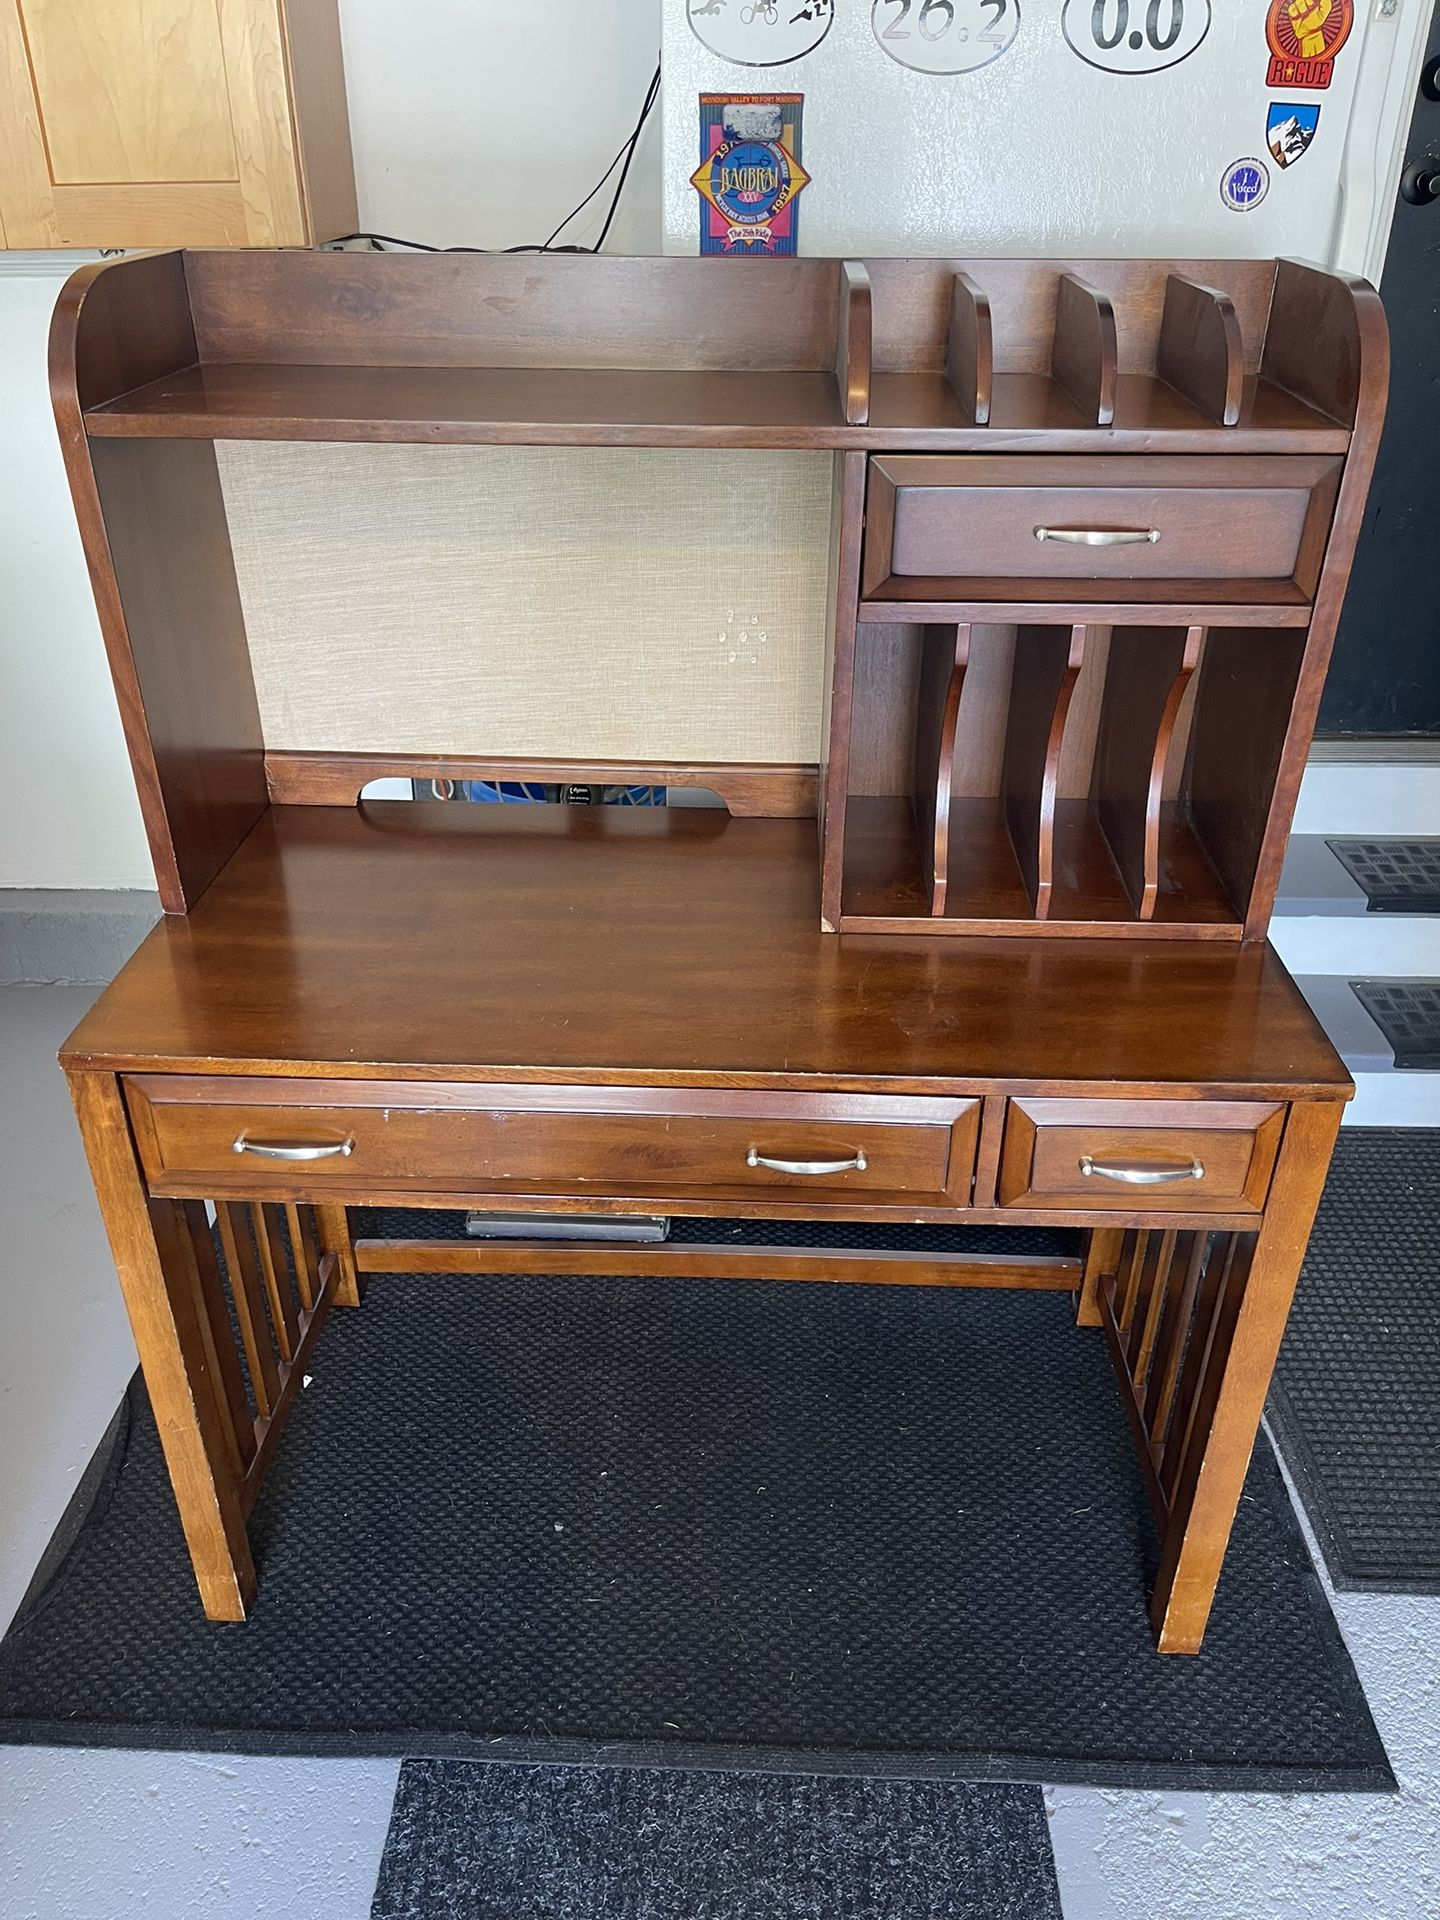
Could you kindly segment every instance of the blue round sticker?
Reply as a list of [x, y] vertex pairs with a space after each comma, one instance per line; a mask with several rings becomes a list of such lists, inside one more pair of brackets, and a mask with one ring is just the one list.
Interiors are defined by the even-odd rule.
[[1233, 211], [1242, 212], [1251, 210], [1263, 200], [1269, 188], [1269, 171], [1258, 157], [1249, 156], [1236, 160], [1223, 173], [1220, 185], [1221, 196], [1225, 205]]

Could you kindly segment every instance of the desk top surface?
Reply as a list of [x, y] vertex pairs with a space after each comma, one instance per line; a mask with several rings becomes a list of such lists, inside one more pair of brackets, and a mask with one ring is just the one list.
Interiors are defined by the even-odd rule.
[[1350, 1087], [1343, 1066], [1272, 950], [1193, 943], [829, 935], [820, 930], [814, 820], [737, 820], [720, 811], [450, 806], [391, 802], [352, 808], [272, 808], [190, 915], [160, 923], [63, 1049], [67, 1067], [363, 1077], [934, 1091], [1002, 1081], [1011, 1091], [1342, 1093]]

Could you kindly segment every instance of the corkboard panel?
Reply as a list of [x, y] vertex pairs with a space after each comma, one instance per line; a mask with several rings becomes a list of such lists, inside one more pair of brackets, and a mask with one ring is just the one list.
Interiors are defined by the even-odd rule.
[[820, 758], [832, 457], [798, 452], [220, 443], [217, 449], [267, 749], [586, 758], [814, 762]]

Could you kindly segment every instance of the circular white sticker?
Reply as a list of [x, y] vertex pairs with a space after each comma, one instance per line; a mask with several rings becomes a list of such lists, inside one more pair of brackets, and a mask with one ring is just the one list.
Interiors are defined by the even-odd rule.
[[900, 64], [914, 70], [939, 75], [958, 74], [978, 69], [1000, 57], [1014, 41], [1020, 24], [1019, 0], [873, 0], [872, 28], [881, 47]]
[[1062, 13], [1062, 29], [1069, 46], [1082, 60], [1100, 69], [1124, 75], [1149, 74], [1174, 66], [1194, 52], [1204, 39], [1211, 22], [1211, 0], [1067, 0]]
[[687, 15], [693, 32], [709, 50], [725, 60], [747, 66], [762, 67], [783, 65], [807, 55], [824, 40], [833, 22], [835, 0], [687, 0]]

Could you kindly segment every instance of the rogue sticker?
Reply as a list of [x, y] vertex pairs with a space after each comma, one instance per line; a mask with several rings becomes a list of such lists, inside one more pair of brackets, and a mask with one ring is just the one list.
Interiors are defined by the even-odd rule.
[[1250, 155], [1232, 162], [1223, 173], [1220, 186], [1221, 196], [1225, 205], [1233, 211], [1242, 212], [1251, 210], [1263, 200], [1269, 188], [1269, 173], [1263, 161]]
[[1266, 36], [1271, 56], [1267, 72], [1267, 85], [1272, 88], [1328, 88], [1332, 78], [1334, 58], [1348, 38], [1354, 24], [1354, 0], [1272, 0], [1266, 18]]
[[1280, 168], [1285, 169], [1304, 156], [1314, 138], [1321, 110], [1320, 106], [1288, 102], [1271, 102], [1267, 115], [1266, 138], [1270, 154]]
[[938, 75], [952, 75], [976, 70], [999, 58], [1013, 44], [1020, 25], [1019, 0], [872, 0], [872, 30], [882, 49], [900, 64], [913, 70]]
[[1066, 0], [1060, 22], [1068, 45], [1083, 60], [1099, 69], [1125, 75], [1146, 75], [1174, 66], [1194, 52], [1205, 38], [1211, 23], [1211, 0]]
[[700, 253], [705, 254], [752, 255], [794, 255], [797, 250], [797, 199], [811, 178], [799, 163], [803, 95], [705, 95], [700, 96], [700, 165], [690, 179], [701, 196]]
[[806, 56], [822, 43], [833, 24], [834, 0], [687, 0], [687, 16], [693, 32], [706, 48], [727, 61], [746, 66], [763, 67], [783, 65]]

